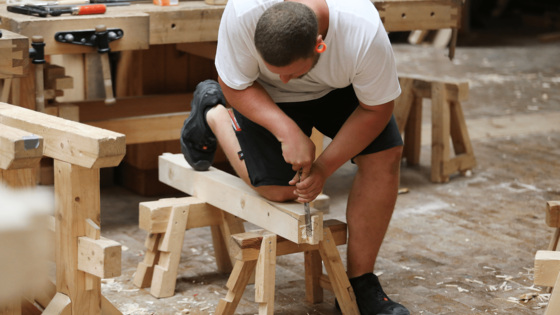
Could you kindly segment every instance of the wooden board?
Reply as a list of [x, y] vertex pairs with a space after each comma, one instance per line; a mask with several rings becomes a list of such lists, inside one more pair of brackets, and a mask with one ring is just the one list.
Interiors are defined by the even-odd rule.
[[424, 30], [431, 30], [447, 28], [459, 28], [461, 24], [461, 0], [435, 0], [429, 1], [407, 0], [374, 0], [373, 2], [378, 10], [386, 31], [392, 32], [401, 31]]
[[99, 239], [95, 239], [85, 236], [78, 238], [78, 269], [92, 275], [102, 278], [113, 278], [121, 275], [121, 244], [112, 240], [103, 238]]
[[0, 40], [0, 79], [5, 78], [18, 78], [27, 76], [29, 72], [29, 39], [26, 37], [10, 31], [3, 30]]
[[0, 102], [0, 123], [42, 136], [44, 140], [44, 155], [50, 157], [88, 168], [112, 167], [119, 164], [125, 153], [125, 139], [124, 135], [52, 116]]
[[142, 12], [123, 12], [120, 10], [107, 10], [106, 14], [96, 15], [66, 15], [62, 17], [50, 17], [44, 18], [25, 15], [8, 12], [5, 6], [0, 8], [0, 15], [2, 18], [2, 28], [29, 37], [37, 35], [43, 36], [45, 43], [45, 55], [68, 54], [74, 54], [96, 52], [96, 48], [80, 45], [62, 43], [55, 41], [55, 33], [61, 31], [84, 30], [94, 30], [97, 25], [104, 25], [108, 28], [119, 28], [123, 30], [124, 36], [120, 39], [110, 43], [110, 47], [112, 51], [130, 50], [147, 49], [149, 40], [149, 15]]
[[0, 169], [7, 170], [37, 167], [39, 162], [43, 155], [43, 138], [26, 131], [0, 124]]
[[560, 228], [560, 201], [548, 201], [546, 207], [546, 224], [550, 227], [555, 227]]
[[[159, 157], [159, 177], [160, 181], [223, 210], [268, 230], [297, 244], [308, 243], [314, 243], [312, 237], [308, 239], [305, 235], [305, 213], [302, 204], [295, 202], [278, 203], [267, 201], [239, 178], [213, 168], [203, 172], [197, 172], [192, 169], [185, 160], [182, 154], [169, 155]], [[322, 213], [312, 208], [312, 216], [316, 216], [317, 223], [322, 227]], [[319, 241], [323, 235], [315, 235]], [[320, 229], [315, 228], [314, 232]]]

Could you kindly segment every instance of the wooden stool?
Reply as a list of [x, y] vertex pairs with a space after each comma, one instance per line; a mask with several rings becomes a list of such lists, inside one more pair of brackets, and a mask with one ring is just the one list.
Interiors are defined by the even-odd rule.
[[[274, 313], [275, 270], [277, 256], [301, 252], [305, 252], [305, 275], [307, 300], [311, 303], [318, 303], [323, 301], [323, 288], [334, 291], [343, 314], [348, 315], [360, 315], [354, 293], [345, 271], [336, 245], [346, 244], [346, 236], [347, 228], [346, 224], [336, 220], [328, 220], [323, 223], [323, 240], [316, 245], [306, 244], [297, 244], [266, 230], [261, 230], [240, 234], [232, 235], [230, 243], [230, 251], [237, 261], [233, 271], [226, 285], [229, 290], [225, 298], [220, 300], [215, 313], [217, 315], [233, 315], [251, 275], [256, 266], [255, 293], [255, 301], [259, 303], [259, 315], [270, 315]], [[324, 263], [329, 276], [323, 275], [321, 259]]]
[[233, 270], [232, 263], [226, 244], [232, 234], [245, 232], [242, 220], [230, 214], [208, 204], [194, 197], [163, 199], [157, 201], [140, 203], [140, 228], [149, 233], [145, 243], [147, 249], [144, 261], [139, 263], [133, 282], [139, 288], [151, 287], [150, 293], [157, 298], [169, 297], [174, 295], [180, 257], [184, 239], [185, 230], [194, 228], [210, 226], [214, 245], [217, 266], [219, 271], [225, 273], [229, 273]]
[[[468, 100], [468, 82], [409, 75], [400, 75], [399, 79], [403, 93], [396, 99], [394, 113], [399, 130], [404, 133], [404, 144], [403, 155], [406, 159], [408, 165], [418, 165], [420, 156], [422, 120], [422, 98], [432, 98], [432, 147], [431, 180], [435, 182], [449, 182], [449, 175], [458, 171], [464, 174], [472, 169], [476, 164], [466, 124], [460, 102]], [[450, 135], [455, 153], [455, 158], [450, 158]]]

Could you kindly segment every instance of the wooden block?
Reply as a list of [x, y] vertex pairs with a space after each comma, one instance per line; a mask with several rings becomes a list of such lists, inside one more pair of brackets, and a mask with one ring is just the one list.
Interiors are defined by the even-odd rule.
[[85, 223], [88, 218], [98, 225], [100, 217], [100, 200], [99, 169], [88, 169], [57, 160], [54, 160], [55, 174], [55, 197], [56, 211], [55, 215], [56, 221], [55, 237], [56, 255], [56, 284], [58, 292], [66, 294], [72, 301], [72, 314], [81, 314], [96, 315], [100, 314], [101, 302], [101, 284], [97, 280], [92, 290], [85, 290], [86, 273], [78, 269], [80, 256], [78, 242], [79, 238], [85, 236], [86, 231]]
[[216, 315], [233, 315], [238, 304], [249, 281], [257, 263], [257, 260], [251, 261], [237, 261], [226, 285], [229, 290], [225, 298], [220, 299], [215, 312]]
[[184, 237], [185, 228], [189, 214], [190, 205], [183, 205], [179, 206], [174, 206], [171, 215], [166, 233], [163, 236], [158, 247], [161, 252], [159, 261], [154, 270], [150, 293], [158, 298], [169, 297], [174, 295], [177, 273]]
[[52, 63], [65, 68], [65, 76], [69, 76], [73, 78], [73, 88], [65, 91], [64, 95], [57, 99], [58, 102], [68, 102], [83, 101], [85, 98], [85, 85], [84, 81], [85, 75], [85, 69], [84, 54], [65, 54], [63, 55], [56, 55], [50, 56]]
[[126, 135], [126, 144], [132, 144], [153, 142], [175, 140], [179, 140], [181, 129], [185, 119], [189, 117], [190, 112], [179, 112], [181, 113], [160, 114], [156, 115], [132, 117], [92, 122], [86, 122], [88, 125], [120, 133]]
[[44, 71], [44, 81], [47, 82], [51, 80], [56, 78], [65, 77], [65, 68], [59, 65], [51, 64], [45, 64]]
[[386, 31], [390, 32], [418, 30], [429, 30], [447, 28], [456, 28], [460, 27], [460, 11], [462, 3], [460, 0], [444, 0], [435, 2], [425, 1], [404, 1], [376, 0], [374, 4], [378, 10]]
[[[44, 94], [45, 100], [53, 100], [57, 97], [64, 96], [64, 91], [60, 90], [46, 89], [48, 90], [44, 90]], [[52, 106], [50, 107], [54, 107], [56, 106]], [[58, 116], [58, 113], [57, 115], [54, 116]], [[49, 107], [48, 105], [47, 107]], [[48, 113], [47, 111], [46, 113]]]
[[38, 19], [32, 16], [23, 16], [20, 14], [12, 13], [3, 8], [0, 12], [6, 25], [12, 31], [28, 37], [36, 35], [43, 35], [45, 42], [45, 55], [72, 54], [76, 54], [87, 53], [96, 51], [96, 48], [82, 45], [73, 45], [55, 41], [55, 33], [64, 30], [92, 30], [97, 25], [105, 25], [109, 28], [121, 28], [126, 36], [109, 44], [112, 51], [148, 49], [149, 33], [148, 28], [150, 23], [148, 15], [144, 13], [127, 11], [121, 13], [117, 10], [112, 10], [100, 15], [93, 15], [87, 16], [84, 20], [84, 16], [66, 16], [65, 19], [57, 19], [57, 17], [50, 17]]
[[540, 286], [555, 287], [556, 279], [560, 271], [560, 252], [554, 251], [537, 251], [535, 256], [534, 279], [534, 284]]
[[320, 283], [320, 278], [322, 274], [322, 262], [320, 254], [317, 249], [313, 251], [307, 251], [304, 253], [305, 267], [305, 276], [306, 298], [308, 303], [314, 304], [319, 303], [323, 301], [323, 289]]
[[215, 59], [217, 47], [217, 42], [201, 42], [185, 43], [177, 44], [176, 47], [178, 50], [186, 52], [194, 55], [213, 60]]
[[444, 165], [450, 160], [450, 113], [449, 104], [447, 100], [445, 87], [443, 83], [435, 82], [432, 85], [432, 152], [431, 175], [431, 180], [434, 182], [440, 182], [440, 183], [449, 181], [449, 176], [444, 174]]
[[[245, 261], [255, 260], [258, 259], [259, 251], [265, 230], [257, 230], [233, 235], [229, 244], [231, 254], [235, 259]], [[318, 245], [302, 244], [298, 245], [282, 237], [277, 237], [276, 256], [281, 256], [294, 253], [312, 251], [319, 249]], [[328, 220], [324, 222], [323, 229], [330, 228], [336, 245], [346, 244], [347, 238], [347, 225], [344, 223], [337, 220]]]
[[79, 122], [79, 107], [75, 105], [71, 104], [57, 104], [58, 110], [58, 117], [68, 120], [72, 121]]
[[51, 116], [11, 105], [0, 103], [0, 123], [45, 137], [44, 155], [88, 168], [94, 167], [98, 168], [115, 166], [119, 164], [125, 153], [125, 142], [124, 135]]
[[175, 113], [179, 112], [190, 111], [190, 103], [193, 97], [193, 93], [184, 93], [182, 94], [166, 95], [138, 96], [132, 97], [118, 98], [116, 104], [111, 106], [106, 106], [103, 100], [96, 100], [76, 102], [71, 103], [80, 107], [80, 122], [91, 122], [117, 119], [121, 118], [156, 115], [167, 113]]
[[25, 168], [27, 169], [4, 170], [0, 169], [0, 184], [2, 182], [10, 187], [15, 188], [25, 188], [34, 187], [37, 185], [36, 170], [31, 168]]
[[122, 246], [117, 242], [103, 238], [98, 240], [83, 236], [78, 238], [78, 269], [101, 278], [111, 278], [120, 276], [121, 272], [121, 258]]
[[43, 154], [43, 138], [30, 132], [14, 128], [0, 123], [0, 169], [7, 170], [30, 168], [38, 167], [37, 166]]
[[60, 90], [68, 89], [72, 89], [74, 86], [73, 78], [69, 76], [64, 76], [62, 77], [58, 77], [52, 78], [45, 82], [45, 85], [47, 89]]
[[42, 315], [72, 315], [72, 303], [70, 298], [66, 295], [62, 293], [58, 292], [49, 304], [45, 309]]
[[256, 268], [255, 287], [255, 301], [259, 303], [259, 315], [270, 315], [274, 314], [275, 277], [276, 263], [276, 235], [269, 232], [264, 234], [263, 233], [263, 238]]
[[546, 207], [546, 224], [550, 227], [555, 227], [560, 228], [560, 201], [548, 201]]
[[[197, 172], [192, 169], [185, 160], [182, 154], [175, 155], [164, 155], [159, 158], [159, 177], [160, 181], [234, 215], [264, 228], [274, 233], [299, 244], [314, 242], [313, 238], [305, 238], [305, 215], [302, 205], [296, 202], [284, 203], [270, 202], [262, 197], [239, 178], [213, 168], [203, 172]], [[322, 213], [312, 208], [312, 216], [318, 216], [317, 222], [322, 228]]]
[[334, 239], [329, 228], [324, 228], [324, 238], [319, 244], [319, 251], [329, 276], [330, 281], [343, 314], [351, 314], [358, 315], [360, 314], [352, 287], [349, 281], [343, 265], [337, 248], [336, 247]]
[[[550, 297], [545, 313], [545, 315], [554, 315], [559, 313], [560, 311], [560, 289], [559, 291], [558, 289], [553, 291]], [[554, 285], [556, 288], [560, 288], [560, 275], [556, 273], [556, 278], [555, 285]]]
[[11, 78], [18, 78], [27, 76], [29, 73], [29, 66], [30, 62], [29, 57], [29, 39], [25, 36], [6, 30], [2, 30], [2, 36], [0, 39], [0, 79]]

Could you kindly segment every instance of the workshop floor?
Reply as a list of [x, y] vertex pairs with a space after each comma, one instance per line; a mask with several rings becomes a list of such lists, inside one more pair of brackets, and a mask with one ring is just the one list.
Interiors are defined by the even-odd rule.
[[[424, 47], [394, 45], [400, 73], [434, 74], [468, 79], [470, 83], [470, 99], [463, 107], [472, 135], [473, 145], [478, 164], [471, 177], [453, 176], [448, 184], [434, 184], [429, 181], [430, 144], [422, 146], [421, 166], [417, 167], [402, 167], [401, 187], [410, 188], [410, 193], [399, 196], [394, 215], [376, 266], [382, 284], [391, 298], [405, 305], [415, 314], [544, 314], [540, 298], [535, 298], [527, 303], [515, 304], [507, 299], [538, 291], [526, 289], [532, 285], [532, 268], [536, 251], [547, 247], [552, 231], [544, 222], [545, 200], [560, 200], [560, 66], [560, 44], [551, 44], [533, 47], [458, 48], [455, 61], [451, 62], [444, 56], [447, 52]], [[102, 235], [123, 243], [122, 276], [102, 286], [103, 292], [124, 314], [174, 314], [188, 308], [192, 314], [212, 314], [220, 298], [225, 296], [228, 275], [217, 273], [209, 228], [186, 231], [175, 297], [157, 300], [147, 290], [134, 288], [131, 280], [138, 263], [143, 260], [145, 232], [138, 229], [138, 202], [157, 199], [140, 197], [116, 185], [102, 190]], [[340, 314], [334, 307], [334, 295], [325, 291], [325, 303], [310, 305], [305, 302], [303, 254], [278, 257], [275, 314]], [[344, 220], [347, 195], [357, 167], [348, 163], [333, 175], [326, 184], [325, 193], [331, 197], [331, 211], [324, 217]], [[254, 302], [254, 286], [249, 285], [237, 310], [237, 314], [256, 314], [259, 310]], [[424, 102], [424, 124], [430, 124], [429, 100]], [[339, 249], [345, 262], [346, 247], [342, 245]], [[512, 116], [521, 123], [509, 122], [504, 116]]]

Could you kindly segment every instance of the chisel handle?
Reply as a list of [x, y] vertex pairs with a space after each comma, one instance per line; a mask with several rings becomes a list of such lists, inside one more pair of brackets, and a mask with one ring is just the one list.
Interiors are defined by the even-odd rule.
[[106, 11], [106, 6], [103, 4], [93, 4], [91, 5], [86, 5], [76, 6], [72, 7], [72, 15], [85, 15], [100, 14], [104, 14]]

